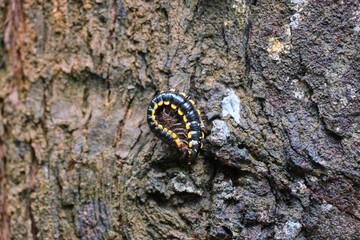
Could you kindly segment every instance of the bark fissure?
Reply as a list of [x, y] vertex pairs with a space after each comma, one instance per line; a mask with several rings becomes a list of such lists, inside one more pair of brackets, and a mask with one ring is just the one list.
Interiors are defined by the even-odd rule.
[[8, 200], [8, 194], [6, 174], [6, 166], [7, 164], [5, 155], [4, 150], [4, 143], [2, 138], [0, 136], [0, 181], [1, 185], [0, 200], [0, 204], [1, 228], [0, 239], [4, 239], [3, 240], [7, 239], [10, 219], [7, 200]]
[[37, 228], [36, 222], [34, 216], [32, 205], [33, 201], [33, 196], [31, 196], [36, 190], [37, 180], [38, 164], [39, 166], [38, 160], [36, 156], [35, 150], [33, 147], [31, 141], [29, 144], [30, 149], [31, 159], [29, 177], [29, 189], [30, 189], [29, 193], [28, 202], [28, 207], [27, 205], [28, 210], [31, 227], [32, 238], [34, 239], [38, 239], [37, 235], [39, 231], [38, 226]]

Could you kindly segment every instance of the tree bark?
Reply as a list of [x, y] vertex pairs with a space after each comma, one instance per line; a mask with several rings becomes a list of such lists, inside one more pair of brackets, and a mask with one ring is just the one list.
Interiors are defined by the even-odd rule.
[[[360, 239], [360, 80], [360, 1], [313, 0], [263, 1], [252, 0], [144, 1], [140, 0], [88, 1], [36, 1], [9, 0], [0, 2], [1, 41], [0, 52], [0, 180], [1, 239]], [[204, 150], [195, 162], [188, 164], [178, 153], [153, 135], [146, 122], [146, 107], [158, 91], [173, 88], [189, 93], [206, 116], [207, 133]]]

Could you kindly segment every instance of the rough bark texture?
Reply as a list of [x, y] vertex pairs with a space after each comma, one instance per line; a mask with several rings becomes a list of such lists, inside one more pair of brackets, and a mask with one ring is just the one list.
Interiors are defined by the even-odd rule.
[[[360, 106], [360, 3], [356, 0], [295, 0], [279, 1], [223, 0], [146, 1], [136, 0], [57, 1], [7, 0], [0, 2], [1, 41], [0, 50], [0, 191], [1, 239], [317, 239], [360, 239], [360, 233]], [[178, 88], [192, 95], [206, 115], [209, 132], [204, 151], [195, 163], [190, 164], [180, 159], [178, 153], [164, 144], [151, 133], [145, 121], [146, 107], [158, 89]]]

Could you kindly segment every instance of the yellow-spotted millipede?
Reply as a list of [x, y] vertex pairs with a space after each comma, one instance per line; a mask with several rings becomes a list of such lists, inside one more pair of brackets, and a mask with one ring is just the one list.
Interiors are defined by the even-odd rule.
[[152, 132], [164, 142], [176, 148], [183, 153], [182, 157], [187, 157], [191, 159], [195, 159], [199, 153], [200, 149], [203, 147], [204, 131], [204, 122], [201, 120], [200, 111], [195, 108], [195, 101], [184, 93], [179, 93], [172, 89], [171, 90], [162, 92], [152, 99], [147, 110], [147, 122]]

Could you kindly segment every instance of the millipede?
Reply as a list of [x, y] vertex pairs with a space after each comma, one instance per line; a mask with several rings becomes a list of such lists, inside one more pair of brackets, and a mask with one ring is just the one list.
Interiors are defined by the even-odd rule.
[[201, 114], [199, 110], [195, 108], [195, 101], [183, 92], [178, 92], [173, 89], [166, 91], [162, 91], [152, 99], [147, 110], [147, 122], [152, 132], [164, 142], [176, 148], [183, 153], [182, 158], [188, 157], [189, 158], [194, 159], [198, 156], [199, 152], [203, 147], [204, 131], [204, 124], [201, 118]]

